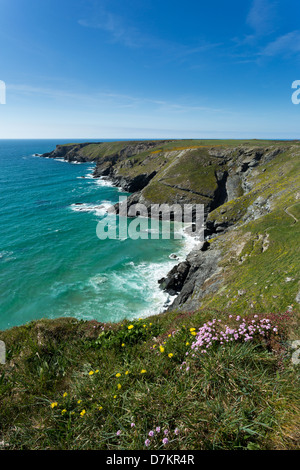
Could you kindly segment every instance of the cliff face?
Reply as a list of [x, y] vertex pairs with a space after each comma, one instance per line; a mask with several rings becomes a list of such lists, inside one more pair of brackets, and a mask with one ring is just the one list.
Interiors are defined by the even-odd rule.
[[[299, 164], [300, 144], [282, 142], [147, 141], [143, 142], [122, 142], [60, 146], [53, 152], [44, 156], [62, 157], [69, 161], [96, 161], [94, 177], [106, 177], [125, 190], [132, 193], [127, 204], [144, 203], [149, 209], [151, 204], [204, 204], [206, 216], [206, 242], [190, 253], [185, 262], [178, 265], [159, 284], [171, 294], [171, 308], [189, 311], [208, 306], [236, 311], [264, 311], [268, 309], [285, 309], [299, 299], [300, 286], [296, 266], [300, 264], [298, 249], [296, 254], [292, 244], [299, 244], [299, 227], [297, 215], [300, 211], [300, 170]], [[279, 256], [284, 246], [286, 252]], [[286, 283], [285, 278], [292, 279]]]
[[300, 258], [299, 253], [300, 227], [298, 222], [300, 211], [300, 145], [274, 145], [259, 147], [244, 144], [235, 148], [209, 149], [207, 153], [221, 159], [223, 175], [217, 194], [208, 205], [206, 224], [206, 242], [198, 247], [190, 253], [184, 263], [177, 265], [160, 284], [171, 294], [177, 294], [168, 310], [193, 311], [202, 308], [224, 309], [236, 313], [288, 310], [300, 310], [300, 281], [299, 274]]

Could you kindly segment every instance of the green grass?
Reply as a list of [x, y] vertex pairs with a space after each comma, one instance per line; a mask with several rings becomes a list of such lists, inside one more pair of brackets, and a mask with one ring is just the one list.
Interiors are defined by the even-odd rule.
[[[0, 366], [0, 440], [3, 449], [144, 449], [148, 433], [158, 426], [169, 431], [169, 443], [165, 448], [162, 443], [162, 432], [151, 439], [150, 449], [296, 449], [298, 437], [297, 420], [299, 413], [299, 392], [297, 370], [291, 363], [290, 354], [285, 348], [287, 337], [285, 332], [272, 343], [272, 348], [260, 342], [237, 343], [213, 348], [207, 355], [197, 358], [186, 355], [194, 338], [189, 328], [198, 328], [203, 322], [216, 316], [215, 312], [206, 311], [183, 315], [173, 312], [133, 322], [133, 328], [128, 329], [130, 322], [102, 326], [94, 322], [79, 322], [73, 319], [43, 320], [2, 332], [0, 336], [7, 344], [8, 364]], [[180, 368], [183, 361], [187, 361], [190, 369]], [[218, 318], [228, 318], [219, 312]], [[180, 434], [173, 433], [177, 427]]]

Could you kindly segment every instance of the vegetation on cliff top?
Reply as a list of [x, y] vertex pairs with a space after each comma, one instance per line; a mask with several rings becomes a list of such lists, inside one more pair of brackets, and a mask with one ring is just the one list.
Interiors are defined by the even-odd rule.
[[[0, 338], [7, 343], [7, 364], [0, 366], [0, 444], [2, 449], [191, 449], [296, 449], [299, 443], [299, 393], [297, 366], [293, 365], [287, 340], [294, 321], [293, 315], [263, 315], [246, 319], [247, 328], [242, 319], [219, 312], [208, 311], [190, 314], [168, 313], [144, 319], [112, 325], [80, 321], [73, 319], [43, 320], [2, 332]], [[190, 348], [194, 342], [202, 339], [210, 327], [226, 332], [224, 343], [216, 338], [208, 338], [210, 345], [207, 355]], [[251, 333], [252, 320], [269, 328], [265, 336], [244, 332], [245, 328]], [[237, 326], [241, 337], [235, 337]], [[201, 330], [203, 323], [211, 321]]]

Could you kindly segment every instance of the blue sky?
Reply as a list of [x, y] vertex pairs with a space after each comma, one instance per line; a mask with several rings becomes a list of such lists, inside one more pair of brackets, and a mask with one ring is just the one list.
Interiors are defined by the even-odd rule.
[[181, 138], [300, 138], [300, 106], [291, 104], [292, 82], [300, 78], [300, 2], [296, 0], [218, 0], [212, 1], [140, 0], [0, 0], [0, 79], [6, 83], [6, 105], [0, 105], [0, 138]]

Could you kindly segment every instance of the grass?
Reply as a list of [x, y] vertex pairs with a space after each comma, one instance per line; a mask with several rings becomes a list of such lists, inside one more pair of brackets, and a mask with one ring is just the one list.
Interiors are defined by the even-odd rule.
[[[0, 421], [0, 440], [2, 448], [9, 449], [191, 449], [294, 449], [298, 444], [297, 419], [299, 415], [299, 394], [297, 370], [290, 361], [290, 354], [286, 348], [290, 318], [279, 336], [274, 336], [273, 342], [236, 342], [225, 346], [215, 345], [208, 354], [192, 358], [191, 345], [195, 338], [195, 330], [204, 322], [216, 316], [224, 321], [229, 320], [226, 314], [209, 311], [184, 314], [173, 312], [131, 322], [125, 321], [119, 324], [107, 325], [70, 319], [43, 320], [2, 332], [0, 338], [7, 343], [8, 364], [0, 366], [0, 393], [1, 398]], [[149, 432], [161, 427], [161, 432], [149, 438]], [[163, 444], [164, 430], [168, 431], [168, 445]], [[147, 438], [150, 442], [149, 447], [144, 446]]]

